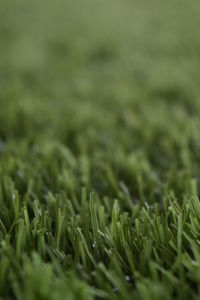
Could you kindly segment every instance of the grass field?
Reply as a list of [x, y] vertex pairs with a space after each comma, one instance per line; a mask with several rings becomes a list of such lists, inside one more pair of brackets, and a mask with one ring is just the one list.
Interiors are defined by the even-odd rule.
[[199, 1], [120, 0], [47, 0], [0, 1], [0, 299], [35, 300], [135, 299], [139, 300], [200, 299], [200, 202], [198, 198], [200, 191], [200, 41], [199, 37], [200, 19], [200, 5]]

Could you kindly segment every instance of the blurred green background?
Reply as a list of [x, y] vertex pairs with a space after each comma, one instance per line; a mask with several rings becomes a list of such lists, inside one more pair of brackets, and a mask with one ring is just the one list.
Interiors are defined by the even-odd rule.
[[[42, 186], [45, 180], [46, 189], [60, 191], [63, 187], [74, 194], [82, 184], [102, 195], [120, 196], [119, 189], [126, 187], [134, 197], [143, 197], [148, 200], [161, 194], [163, 190], [172, 189], [179, 194], [190, 192], [190, 183], [193, 179], [199, 183], [200, 142], [199, 138], [200, 122], [200, 41], [199, 37], [200, 17], [200, 5], [198, 1], [182, 1], [134, 0], [118, 1], [106, 0], [48, 1], [9, 0], [0, 2], [0, 156], [1, 173], [13, 177], [17, 187], [22, 193], [26, 188], [30, 178], [35, 179], [35, 189], [39, 194], [44, 192]], [[62, 151], [59, 163], [54, 151]], [[57, 179], [57, 172], [64, 179]]]

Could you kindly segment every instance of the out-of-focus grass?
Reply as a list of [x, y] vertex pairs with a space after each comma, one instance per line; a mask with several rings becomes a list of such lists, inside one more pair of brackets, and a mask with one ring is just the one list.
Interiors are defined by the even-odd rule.
[[200, 25], [200, 4], [196, 1], [136, 1], [102, 0], [14, 1], [0, 1], [0, 242], [0, 296], [4, 299], [83, 299], [90, 297], [114, 299], [132, 297], [139, 299], [170, 299], [174, 297], [180, 299], [199, 298], [199, 202], [198, 198], [200, 181], [199, 165], [200, 161], [200, 42], [198, 29]]

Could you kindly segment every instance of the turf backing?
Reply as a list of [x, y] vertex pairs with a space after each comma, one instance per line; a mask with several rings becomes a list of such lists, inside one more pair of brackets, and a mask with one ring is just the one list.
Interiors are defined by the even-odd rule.
[[129, 299], [147, 300], [190, 299], [200, 299], [200, 202], [198, 197], [200, 188], [200, 41], [199, 37], [200, 19], [200, 5], [198, 1], [120, 0], [59, 0], [55, 1], [1, 0], [0, 5], [0, 299], [34, 300]]

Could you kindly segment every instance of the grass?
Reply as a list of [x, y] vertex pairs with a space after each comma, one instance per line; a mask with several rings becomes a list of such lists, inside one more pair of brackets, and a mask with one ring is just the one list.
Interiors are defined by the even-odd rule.
[[0, 299], [36, 300], [127, 299], [151, 300], [186, 299], [200, 299], [200, 202], [198, 197], [200, 192], [200, 78], [199, 3], [176, 0], [172, 2], [150, 1], [108, 1], [102, 0], [14, 1], [0, 1], [0, 234]]

